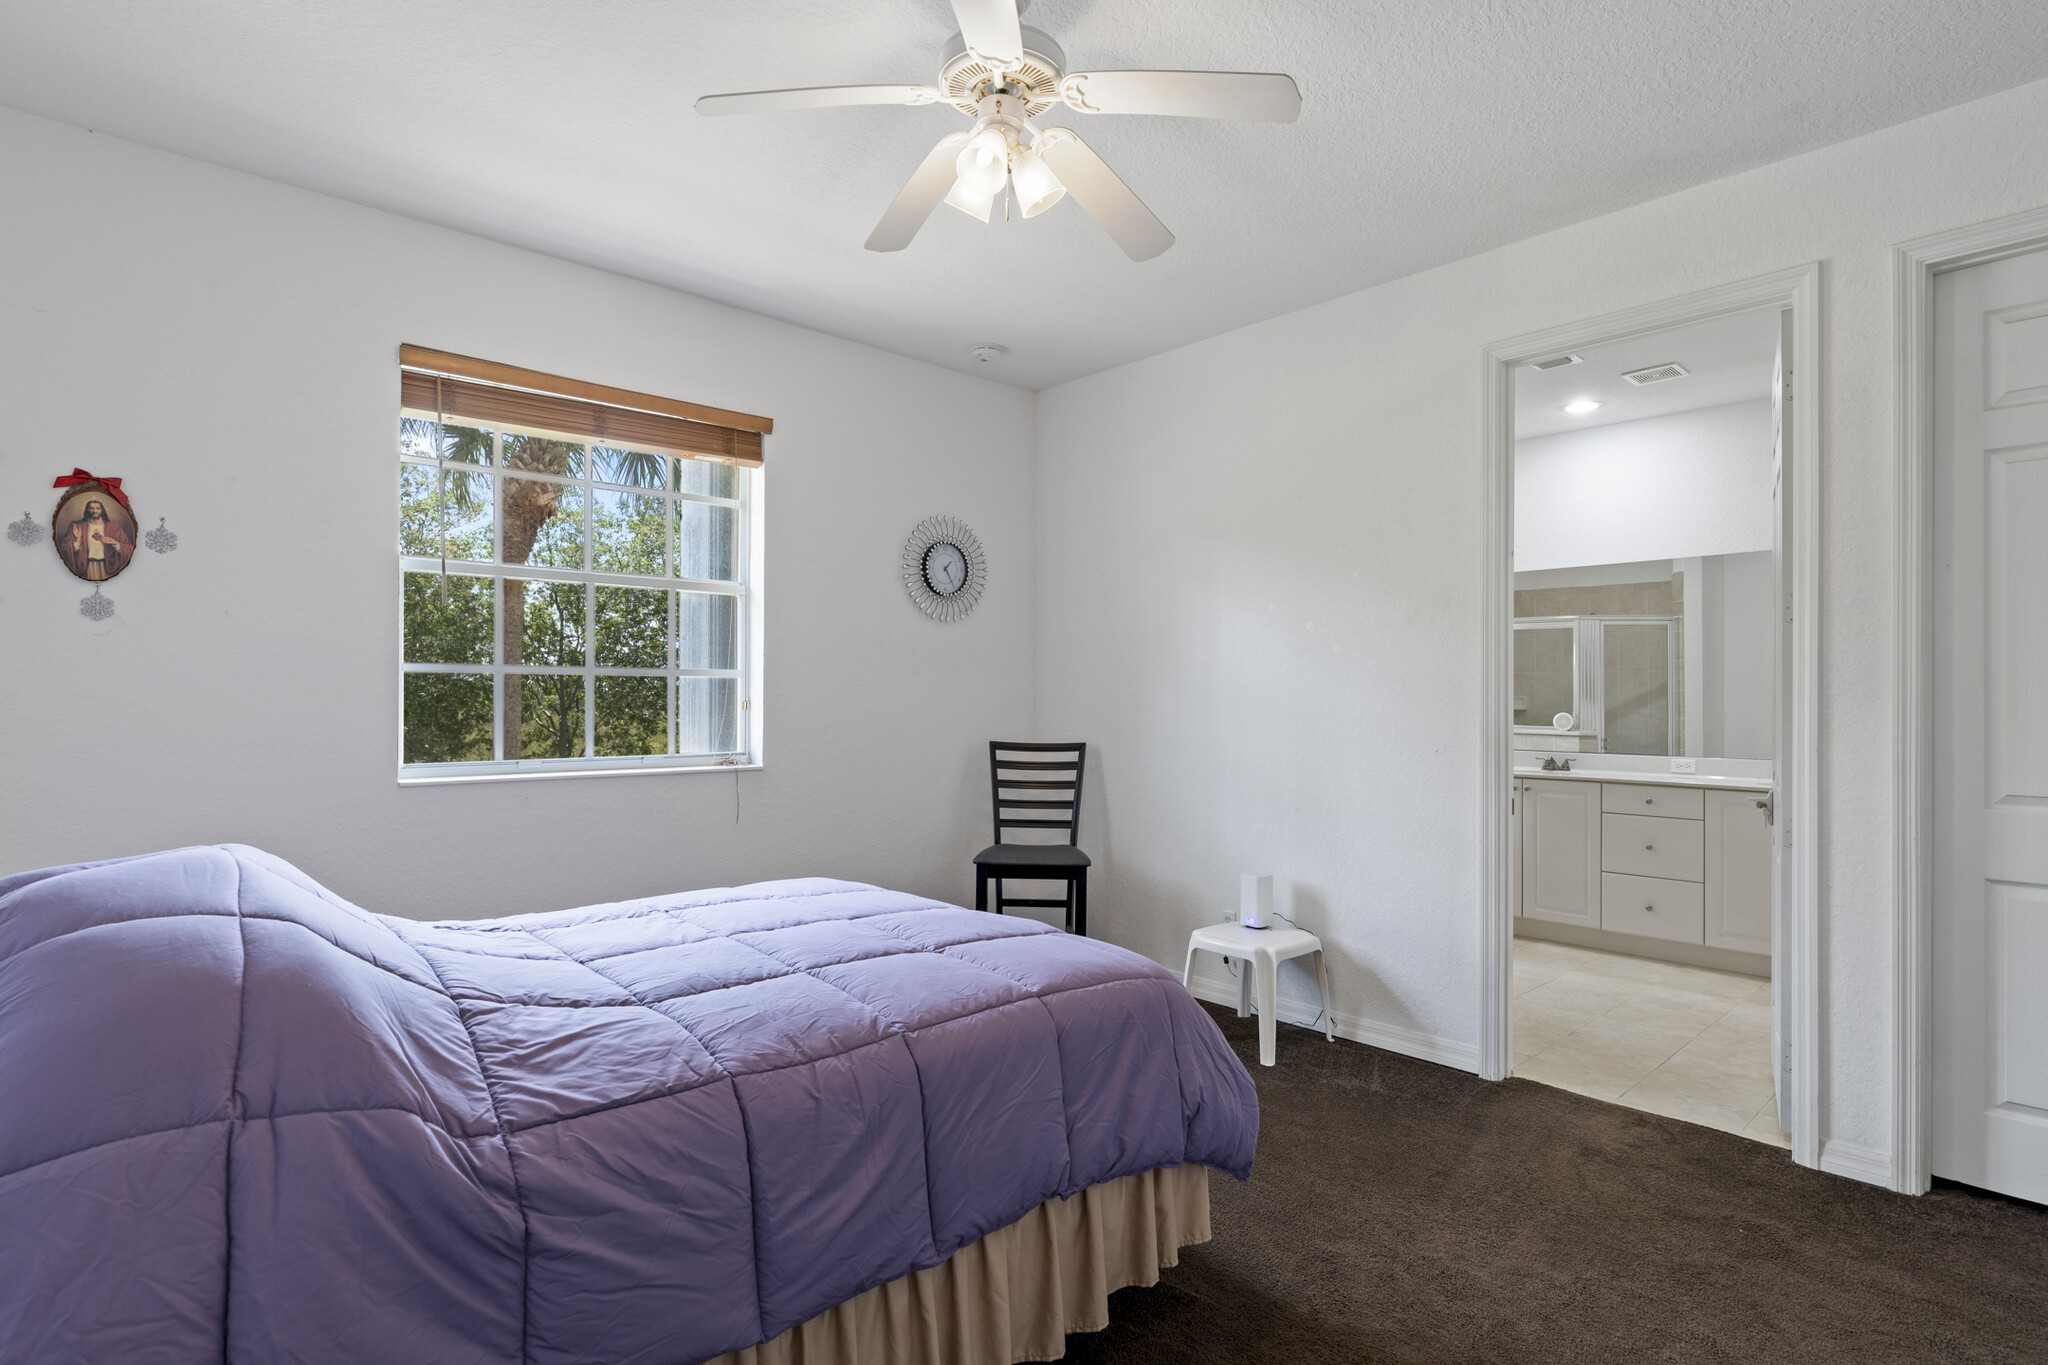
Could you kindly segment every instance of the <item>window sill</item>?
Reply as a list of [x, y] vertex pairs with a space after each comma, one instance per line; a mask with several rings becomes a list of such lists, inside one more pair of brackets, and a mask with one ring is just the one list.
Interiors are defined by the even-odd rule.
[[401, 773], [396, 780], [401, 787], [419, 787], [570, 779], [665, 776], [685, 774], [718, 774], [763, 771], [765, 765], [758, 760], [745, 763], [690, 765], [644, 766], [555, 770], [530, 770], [487, 773], [467, 773], [440, 775]]

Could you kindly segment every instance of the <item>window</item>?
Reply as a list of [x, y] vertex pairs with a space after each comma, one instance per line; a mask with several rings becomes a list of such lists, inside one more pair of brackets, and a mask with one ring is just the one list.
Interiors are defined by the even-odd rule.
[[[707, 766], [749, 760], [759, 750], [751, 686], [759, 626], [751, 583], [757, 529], [752, 521], [761, 429], [746, 431], [675, 415], [675, 409], [742, 417], [406, 347], [399, 439], [399, 564], [403, 606], [401, 779]], [[669, 413], [585, 400], [589, 392], [670, 408]]]

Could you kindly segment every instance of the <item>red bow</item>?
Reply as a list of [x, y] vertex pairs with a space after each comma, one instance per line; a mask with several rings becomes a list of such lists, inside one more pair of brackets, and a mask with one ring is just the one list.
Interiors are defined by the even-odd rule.
[[71, 475], [58, 477], [53, 484], [53, 488], [62, 488], [87, 483], [95, 482], [101, 484], [126, 508], [130, 507], [129, 498], [121, 491], [121, 478], [100, 478], [81, 468], [75, 467]]

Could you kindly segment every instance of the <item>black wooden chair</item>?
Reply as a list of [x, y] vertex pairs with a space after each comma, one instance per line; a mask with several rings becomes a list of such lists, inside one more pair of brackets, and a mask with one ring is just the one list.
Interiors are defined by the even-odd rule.
[[[1087, 932], [1086, 878], [1091, 859], [1077, 847], [1085, 743], [1018, 743], [990, 742], [990, 754], [995, 843], [976, 854], [976, 909], [989, 910], [989, 882], [996, 882], [996, 913], [1003, 913], [1010, 907], [1063, 907], [1068, 931], [1084, 936]], [[1065, 899], [1004, 897], [1005, 879], [1064, 881], [1068, 885]], [[1066, 833], [1066, 843], [1005, 843], [1004, 833], [1013, 829], [1059, 830]]]

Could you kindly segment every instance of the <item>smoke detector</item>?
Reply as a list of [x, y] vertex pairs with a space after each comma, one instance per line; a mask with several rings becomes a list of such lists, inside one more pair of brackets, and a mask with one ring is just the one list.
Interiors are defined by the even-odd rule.
[[1624, 373], [1621, 377], [1633, 385], [1643, 386], [1666, 381], [1689, 375], [1690, 371], [1680, 364], [1673, 362], [1640, 369], [1636, 371]]
[[1568, 354], [1531, 362], [1531, 368], [1538, 371], [1548, 371], [1582, 363], [1584, 358], [1575, 354]]
[[1007, 349], [1003, 344], [986, 343], [972, 347], [969, 354], [978, 362], [986, 364], [1000, 359], [1006, 353]]

